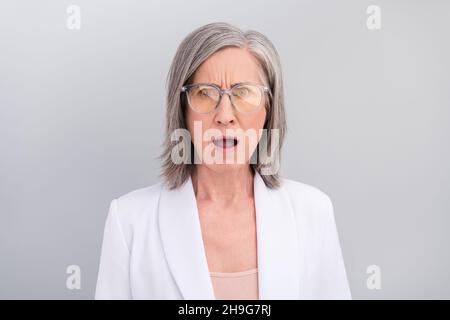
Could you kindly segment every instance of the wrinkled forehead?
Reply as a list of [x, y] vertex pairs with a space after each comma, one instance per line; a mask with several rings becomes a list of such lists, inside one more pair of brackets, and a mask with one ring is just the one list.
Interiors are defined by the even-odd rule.
[[214, 83], [222, 88], [229, 88], [234, 84], [242, 82], [250, 82], [264, 84], [261, 67], [258, 61], [248, 50], [240, 48], [225, 48], [215, 53], [202, 63], [196, 71], [193, 78], [193, 83]]

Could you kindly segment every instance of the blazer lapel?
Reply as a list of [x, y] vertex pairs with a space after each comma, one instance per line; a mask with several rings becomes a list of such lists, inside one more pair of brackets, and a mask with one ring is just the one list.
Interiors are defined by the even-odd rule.
[[[266, 187], [260, 175], [256, 173], [254, 179], [254, 192], [256, 213], [259, 299], [299, 299], [299, 249], [295, 218], [293, 210], [287, 197], [280, 189], [272, 190]], [[207, 262], [196, 201], [191, 179], [189, 178], [180, 188], [173, 190], [168, 190], [164, 185], [161, 191], [158, 216], [159, 225], [163, 247], [170, 270], [181, 292], [184, 299], [215, 299]]]
[[260, 175], [256, 173], [254, 184], [254, 192], [256, 213], [257, 233], [258, 257], [259, 295], [259, 300], [292, 299], [299, 299], [300, 289], [300, 258], [296, 219], [295, 220], [294, 211], [287, 196], [282, 189], [269, 189], [265, 184]]
[[208, 300], [215, 299], [212, 284], [210, 278], [202, 236], [200, 223], [196, 201], [191, 179], [190, 179], [177, 189], [169, 190], [163, 185], [161, 192], [159, 203], [159, 225], [162, 242], [168, 264], [174, 278], [185, 300], [196, 300], [201, 299]]

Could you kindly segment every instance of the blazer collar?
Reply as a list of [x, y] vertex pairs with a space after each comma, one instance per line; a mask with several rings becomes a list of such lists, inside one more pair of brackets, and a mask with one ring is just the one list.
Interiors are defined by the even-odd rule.
[[[267, 188], [259, 173], [255, 173], [254, 180], [254, 192], [256, 216], [259, 299], [300, 299], [300, 256], [298, 238], [294, 213], [289, 200], [281, 188], [275, 190]], [[184, 299], [215, 299], [202, 237], [197, 205], [191, 177], [180, 187], [171, 191], [163, 185], [159, 201], [158, 218], [162, 244], [170, 270]]]

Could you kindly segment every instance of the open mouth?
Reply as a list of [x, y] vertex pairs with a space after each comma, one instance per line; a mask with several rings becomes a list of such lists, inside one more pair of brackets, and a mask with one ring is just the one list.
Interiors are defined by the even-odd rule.
[[233, 137], [227, 137], [221, 136], [223, 137], [218, 137], [214, 138], [213, 136], [212, 140], [215, 146], [221, 148], [225, 149], [230, 148], [237, 146], [238, 142], [237, 138]]

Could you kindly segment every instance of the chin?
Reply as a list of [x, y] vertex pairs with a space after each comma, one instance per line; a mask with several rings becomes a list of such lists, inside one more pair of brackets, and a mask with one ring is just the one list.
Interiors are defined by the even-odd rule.
[[243, 163], [245, 164], [209, 164], [204, 166], [217, 173], [229, 173], [237, 171], [242, 169], [248, 166], [249, 164], [247, 163]]

